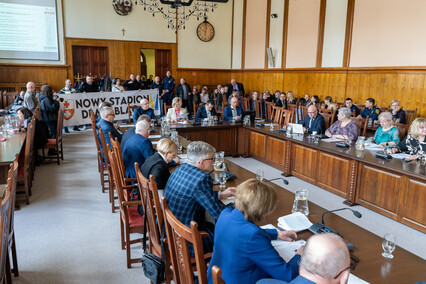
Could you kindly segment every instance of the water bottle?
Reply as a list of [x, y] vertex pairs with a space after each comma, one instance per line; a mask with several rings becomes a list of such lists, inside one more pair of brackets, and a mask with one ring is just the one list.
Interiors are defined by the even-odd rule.
[[369, 124], [366, 126], [371, 127], [373, 126], [373, 119], [371, 118], [369, 118], [368, 123]]
[[306, 216], [310, 215], [309, 214], [308, 203], [308, 190], [306, 189], [297, 189], [295, 193], [295, 198], [292, 210], [292, 213], [300, 212]]
[[291, 136], [292, 134], [292, 126], [289, 124], [287, 128], [286, 134], [288, 135], [286, 136]]

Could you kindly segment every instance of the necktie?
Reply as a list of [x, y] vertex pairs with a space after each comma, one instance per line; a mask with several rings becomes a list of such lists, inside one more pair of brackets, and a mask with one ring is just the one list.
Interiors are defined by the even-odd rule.
[[313, 118], [311, 118], [309, 124], [309, 128], [311, 128], [313, 120]]
[[232, 116], [235, 117], [237, 116], [237, 112], [235, 108], [232, 108]]

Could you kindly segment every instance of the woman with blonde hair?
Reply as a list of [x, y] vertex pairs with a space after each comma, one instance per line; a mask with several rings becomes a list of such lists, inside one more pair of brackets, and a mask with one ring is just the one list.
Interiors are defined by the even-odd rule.
[[416, 118], [412, 123], [410, 127], [410, 131], [406, 138], [402, 140], [399, 144], [397, 148], [393, 148], [391, 152], [395, 153], [399, 151], [403, 153], [410, 154], [404, 159], [410, 161], [410, 160], [423, 159], [426, 157], [426, 139], [425, 141], [426, 133], [426, 118]]
[[186, 115], [184, 119], [182, 119], [178, 118], [182, 115], [187, 113], [187, 111], [185, 108], [181, 108], [182, 104], [182, 99], [178, 98], [180, 97], [175, 97], [172, 101], [172, 108], [168, 109], [167, 116], [166, 114], [166, 119], [170, 121], [171, 122], [177, 122], [183, 120], [187, 120], [187, 119]]
[[296, 254], [288, 263], [282, 258], [271, 244], [271, 240], [277, 240], [290, 241], [297, 236], [295, 231], [279, 231], [275, 229], [263, 229], [255, 224], [274, 211], [277, 204], [277, 197], [275, 192], [271, 187], [264, 183], [255, 179], [250, 179], [237, 186], [235, 193], [235, 209], [229, 208], [225, 208], [220, 215], [215, 227], [213, 254], [208, 271], [208, 277], [209, 283], [212, 283], [212, 274], [211, 270], [214, 265], [218, 266], [223, 270], [222, 278], [227, 284], [240, 283], [254, 283], [263, 278], [273, 278], [286, 281], [289, 281], [297, 276], [299, 267], [298, 263], [302, 249], [303, 248], [299, 248]]

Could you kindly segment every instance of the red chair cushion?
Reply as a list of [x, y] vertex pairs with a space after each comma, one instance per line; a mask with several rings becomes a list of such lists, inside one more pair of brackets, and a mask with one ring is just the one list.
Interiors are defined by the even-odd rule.
[[56, 139], [48, 139], [48, 143], [47, 141], [46, 145], [56, 145]]
[[24, 176], [24, 167], [19, 166], [18, 169], [17, 177], [19, 178], [23, 178]]
[[139, 227], [143, 227], [144, 219], [144, 217], [140, 215], [138, 211], [137, 210], [137, 206], [132, 206], [134, 207], [128, 207], [129, 226], [130, 228]]

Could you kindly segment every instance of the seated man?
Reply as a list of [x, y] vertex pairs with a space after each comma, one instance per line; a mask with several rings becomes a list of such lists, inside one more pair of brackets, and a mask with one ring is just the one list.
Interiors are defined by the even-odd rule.
[[333, 233], [326, 233], [315, 235], [309, 238], [303, 251], [300, 263], [299, 276], [289, 282], [271, 279], [263, 279], [257, 282], [257, 284], [274, 284], [297, 283], [313, 284], [318, 283], [347, 283], [351, 268], [349, 252], [342, 238]]
[[313, 133], [311, 132], [315, 131], [319, 134], [324, 134], [325, 130], [325, 124], [324, 117], [318, 113], [318, 110], [316, 106], [312, 105], [308, 107], [308, 115], [299, 123], [303, 125], [304, 131], [308, 133]]
[[374, 122], [378, 121], [378, 115], [379, 115], [381, 111], [379, 110], [381, 109], [376, 106], [375, 105], [375, 100], [372, 98], [368, 98], [365, 103], [365, 107], [363, 111], [356, 117], [359, 118], [365, 118], [369, 115], [369, 119], [373, 119]]
[[21, 91], [19, 96], [15, 99], [14, 104], [15, 105], [22, 105], [24, 101], [24, 99], [25, 91]]
[[113, 139], [117, 138], [120, 143], [122, 139], [122, 134], [119, 133], [117, 129], [117, 125], [113, 124], [115, 116], [114, 111], [111, 107], [106, 106], [106, 107], [101, 108], [100, 112], [101, 118], [100, 120], [97, 124], [97, 132], [99, 139], [100, 144], [100, 148], [102, 149], [102, 145], [98, 129], [102, 129], [104, 136], [106, 144], [111, 146], [110, 138], [109, 137], [109, 133], [111, 133]]
[[400, 107], [400, 102], [397, 100], [393, 100], [391, 103], [391, 107], [390, 111], [392, 115], [393, 120], [397, 123], [400, 123], [405, 124], [406, 122], [406, 114], [404, 110]]
[[136, 122], [140, 116], [144, 114], [148, 115], [151, 119], [155, 121], [156, 119], [156, 117], [154, 113], [154, 110], [150, 108], [149, 104], [149, 100], [145, 98], [142, 98], [140, 102], [140, 107], [136, 108], [133, 113], [133, 122]]
[[351, 98], [346, 98], [345, 102], [345, 106], [349, 108], [350, 108], [351, 112], [355, 111], [355, 117], [356, 117], [360, 114], [360, 110], [357, 106], [353, 104], [353, 102]]
[[[209, 236], [203, 238], [203, 247], [204, 253], [212, 252], [214, 236], [213, 224], [207, 222], [205, 216], [206, 209], [216, 221], [224, 207], [219, 198], [225, 199], [233, 195], [234, 188], [229, 188], [224, 191], [216, 193], [213, 190], [213, 180], [207, 172], [212, 171], [213, 167], [215, 148], [207, 143], [200, 141], [194, 141], [189, 144], [187, 148], [187, 153], [188, 163], [184, 163], [175, 170], [170, 177], [166, 185], [164, 193], [171, 211], [180, 222], [189, 227], [192, 220], [197, 221], [199, 231], [207, 231]], [[190, 246], [191, 255], [193, 256], [193, 247]]]
[[212, 100], [208, 100], [207, 103], [202, 106], [198, 108], [197, 113], [196, 111], [195, 121], [201, 121], [212, 116], [213, 116], [216, 121], [218, 118], [218, 116], [214, 108], [214, 104]]
[[238, 104], [238, 100], [236, 97], [232, 97], [230, 104], [232, 105], [225, 107], [224, 112], [224, 120], [233, 120], [233, 118], [236, 120], [240, 120], [241, 118], [242, 112], [241, 108], [236, 104]]
[[288, 108], [287, 106], [286, 93], [284, 92], [282, 92], [279, 97], [279, 100], [275, 102], [275, 106], [280, 107], [287, 109]]
[[[120, 144], [121, 145], [121, 149], [124, 149], [126, 143], [128, 139], [134, 135], [135, 135], [136, 126], [132, 126], [134, 127], [130, 127], [123, 135], [122, 140]], [[150, 125], [151, 123], [151, 117], [145, 114], [142, 114], [138, 119], [136, 122], [136, 123], [143, 120], [147, 121]]]
[[147, 121], [143, 120], [137, 122], [136, 126], [135, 135], [134, 135], [128, 139], [122, 151], [123, 161], [125, 166], [126, 174], [127, 178], [136, 178], [136, 174], [134, 166], [135, 161], [139, 163], [139, 167], [141, 168], [145, 160], [149, 157], [154, 154], [154, 150], [151, 141], [147, 138], [149, 137], [150, 125]]

